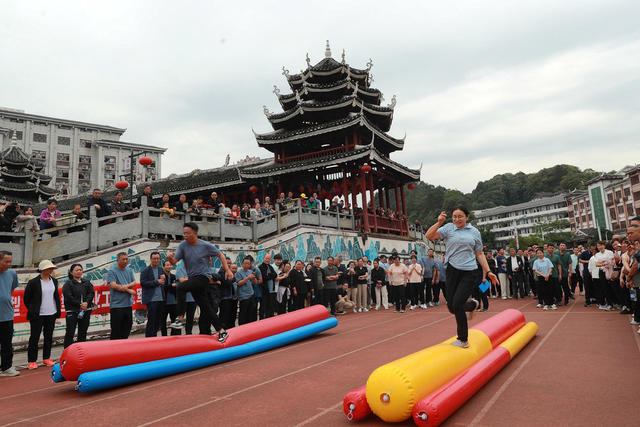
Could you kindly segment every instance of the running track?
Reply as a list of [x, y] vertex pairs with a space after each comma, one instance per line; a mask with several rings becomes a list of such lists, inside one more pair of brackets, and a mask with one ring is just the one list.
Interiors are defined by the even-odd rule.
[[[308, 340], [277, 350], [201, 370], [104, 392], [85, 394], [74, 391], [72, 383], [50, 383], [48, 368], [22, 372], [19, 378], [0, 378], [0, 425], [48, 425], [52, 424], [140, 426], [149, 425], [337, 426], [349, 424], [342, 413], [342, 398], [347, 392], [364, 384], [369, 374], [378, 366], [441, 341], [455, 334], [455, 320], [442, 306], [425, 311], [418, 310], [399, 315], [390, 311], [343, 315], [337, 328]], [[448, 421], [446, 425], [500, 426], [555, 425], [580, 426], [637, 426], [635, 411], [640, 403], [640, 337], [629, 323], [629, 316], [582, 307], [582, 296], [577, 303], [553, 312], [539, 311], [531, 299], [517, 301], [490, 300], [491, 308], [488, 313], [477, 313], [471, 325], [509, 306], [520, 309], [528, 320], [536, 321], [540, 327], [538, 335], [515, 359]], [[376, 418], [369, 418], [358, 425], [383, 425]]]

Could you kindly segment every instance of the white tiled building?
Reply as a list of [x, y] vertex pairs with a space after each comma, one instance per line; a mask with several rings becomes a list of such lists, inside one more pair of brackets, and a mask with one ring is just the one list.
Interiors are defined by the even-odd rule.
[[[482, 210], [474, 211], [475, 219], [474, 225], [479, 228], [485, 227], [490, 229], [495, 235], [496, 242], [501, 243], [505, 243], [515, 235], [516, 230], [519, 236], [527, 236], [535, 232], [535, 226], [539, 224], [543, 224], [562, 219], [568, 219], [568, 211], [564, 194], [554, 195], [555, 196], [537, 198], [527, 202], [509, 206], [503, 206]], [[569, 228], [559, 231], [570, 231]]]
[[14, 131], [21, 147], [33, 157], [46, 164], [44, 172], [53, 177], [50, 186], [57, 188], [64, 195], [74, 195], [86, 193], [95, 187], [108, 189], [129, 172], [129, 155], [133, 149], [135, 153], [143, 151], [154, 161], [151, 166], [144, 168], [137, 163], [134, 172], [137, 181], [151, 181], [161, 178], [161, 155], [167, 150], [163, 148], [119, 141], [126, 129], [109, 126], [30, 114], [23, 111], [0, 107], [0, 150], [8, 146]]
[[626, 167], [615, 174], [603, 174], [587, 182], [587, 190], [570, 192], [566, 197], [572, 231], [594, 228], [598, 226], [602, 229], [607, 229], [620, 234], [625, 234], [629, 219], [640, 214], [640, 165]]

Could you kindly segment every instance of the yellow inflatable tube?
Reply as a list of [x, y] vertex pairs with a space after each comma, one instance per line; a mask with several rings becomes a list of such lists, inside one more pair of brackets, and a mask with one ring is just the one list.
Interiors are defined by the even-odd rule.
[[[449, 344], [457, 339], [455, 337], [377, 368], [370, 376], [366, 385], [366, 396], [367, 402], [373, 412], [384, 421], [391, 422], [401, 422], [411, 417], [414, 405], [421, 399], [451, 380], [486, 355], [493, 349], [489, 338], [485, 333], [475, 329], [469, 329], [469, 348], [460, 348]], [[512, 346], [515, 350], [518, 346], [519, 342], [515, 341]]]
[[502, 343], [498, 346], [503, 347], [509, 351], [511, 359], [512, 359], [531, 341], [538, 331], [538, 325], [534, 322], [529, 322], [520, 329], [520, 330], [507, 339]]

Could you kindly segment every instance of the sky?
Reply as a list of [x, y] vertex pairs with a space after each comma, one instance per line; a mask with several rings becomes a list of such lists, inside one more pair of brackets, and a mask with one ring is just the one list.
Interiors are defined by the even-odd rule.
[[636, 1], [425, 1], [259, 1], [230, 2], [208, 1], [0, 1], [0, 106], [21, 109], [31, 113], [127, 128], [121, 140], [168, 148], [162, 162], [162, 176], [221, 166], [229, 153], [232, 163], [248, 155], [268, 158], [271, 153], [258, 147], [252, 132], [271, 131], [261, 106], [280, 112], [273, 85], [288, 93], [282, 67], [295, 73], [306, 67], [306, 53], [314, 64], [324, 57], [325, 41], [329, 39], [334, 59], [339, 59], [344, 48], [347, 64], [362, 69], [371, 57], [374, 86], [382, 91], [388, 104], [397, 95], [391, 136], [407, 138], [403, 150], [392, 154], [392, 159], [421, 171], [422, 181], [470, 192], [481, 181], [500, 173], [532, 172], [561, 163], [605, 171], [640, 162], [640, 2]]

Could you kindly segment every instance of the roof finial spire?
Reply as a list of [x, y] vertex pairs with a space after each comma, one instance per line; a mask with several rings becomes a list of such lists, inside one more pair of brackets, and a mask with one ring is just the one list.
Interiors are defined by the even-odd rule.
[[15, 129], [12, 134], [11, 143], [12, 146], [16, 146], [17, 144], [17, 132]]
[[342, 52], [342, 61], [341, 61], [344, 66], [346, 62], [345, 59], [345, 49], [343, 49]]
[[326, 44], [325, 55], [326, 58], [331, 58], [332, 55], [330, 47], [329, 40], [326, 40]]

